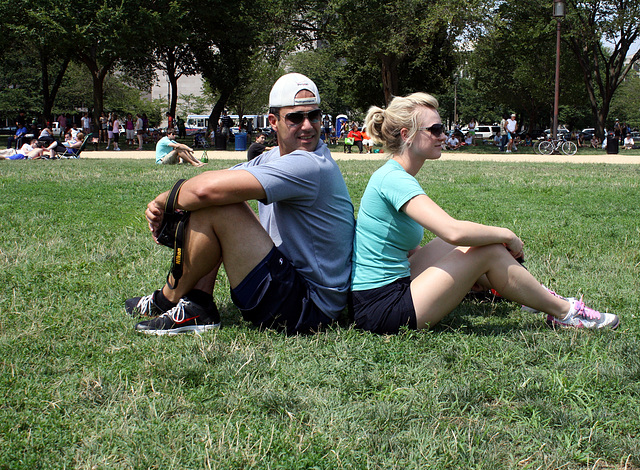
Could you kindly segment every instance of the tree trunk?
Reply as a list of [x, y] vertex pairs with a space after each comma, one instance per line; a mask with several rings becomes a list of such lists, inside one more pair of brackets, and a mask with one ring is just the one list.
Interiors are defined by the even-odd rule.
[[169, 112], [174, 118], [176, 115], [177, 102], [178, 90], [177, 85], [178, 77], [176, 77], [174, 73], [168, 76], [169, 83], [170, 89], [170, 95]]
[[45, 127], [52, 121], [52, 114], [53, 102], [51, 99], [49, 89], [48, 62], [48, 57], [46, 52], [42, 47], [40, 50], [41, 74], [43, 109], [43, 119], [42, 126]]
[[168, 112], [174, 117], [176, 116], [178, 89], [178, 80], [181, 75], [177, 73], [177, 60], [174, 51], [171, 49], [166, 52], [166, 71], [170, 89], [170, 99], [168, 105], [169, 107]]
[[217, 131], [218, 122], [221, 114], [225, 107], [227, 102], [230, 97], [232, 93], [232, 89], [226, 89], [222, 90], [219, 98], [213, 108], [209, 118], [208, 131]]
[[52, 111], [58, 91], [60, 87], [70, 61], [70, 57], [65, 58], [57, 74], [53, 85], [50, 90], [49, 75], [49, 68], [48, 51], [41, 49], [40, 54], [42, 81], [43, 114], [44, 124], [53, 120]]
[[384, 55], [380, 57], [381, 61], [381, 66], [382, 80], [385, 103], [387, 106], [393, 98], [398, 94], [398, 60], [396, 55]]

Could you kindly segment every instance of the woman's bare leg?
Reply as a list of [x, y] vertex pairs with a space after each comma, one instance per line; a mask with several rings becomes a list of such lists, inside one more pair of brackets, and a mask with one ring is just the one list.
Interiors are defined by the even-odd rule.
[[411, 256], [411, 291], [416, 312], [418, 328], [427, 328], [436, 324], [458, 305], [476, 282], [485, 275], [489, 284], [506, 298], [550, 314], [558, 318], [563, 318], [570, 309], [570, 303], [552, 295], [521, 265], [512, 256], [502, 245], [491, 245], [480, 247], [454, 247], [437, 238]]

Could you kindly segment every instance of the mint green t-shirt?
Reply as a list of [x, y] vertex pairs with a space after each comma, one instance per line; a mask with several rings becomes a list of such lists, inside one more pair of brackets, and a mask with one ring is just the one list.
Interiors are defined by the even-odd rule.
[[156, 145], [156, 163], [160, 164], [162, 159], [172, 151], [175, 149], [170, 145], [171, 143], [175, 144], [177, 142], [166, 137], [161, 138]]
[[357, 291], [371, 289], [384, 286], [396, 280], [410, 275], [409, 261], [407, 257], [408, 251], [418, 246], [424, 235], [424, 228], [399, 209], [414, 197], [425, 193], [415, 178], [406, 172], [396, 160], [390, 160], [373, 174], [362, 197], [357, 219], [352, 262], [352, 290]]

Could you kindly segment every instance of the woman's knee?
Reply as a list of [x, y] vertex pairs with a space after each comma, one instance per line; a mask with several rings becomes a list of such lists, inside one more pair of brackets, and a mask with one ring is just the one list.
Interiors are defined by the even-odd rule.
[[504, 245], [500, 244], [492, 244], [488, 245], [469, 247], [466, 248], [466, 253], [470, 254], [474, 256], [478, 256], [483, 258], [490, 262], [494, 260], [498, 260], [504, 256], [510, 256], [509, 252]]

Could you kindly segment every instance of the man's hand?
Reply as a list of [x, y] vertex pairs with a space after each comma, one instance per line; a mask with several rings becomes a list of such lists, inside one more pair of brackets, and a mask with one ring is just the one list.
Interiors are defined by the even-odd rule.
[[164, 216], [165, 202], [169, 193], [168, 191], [161, 194], [148, 204], [145, 214], [148, 221], [149, 228], [155, 241], [157, 242], [157, 236]]

